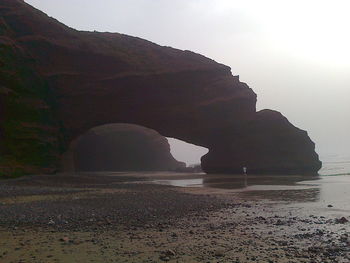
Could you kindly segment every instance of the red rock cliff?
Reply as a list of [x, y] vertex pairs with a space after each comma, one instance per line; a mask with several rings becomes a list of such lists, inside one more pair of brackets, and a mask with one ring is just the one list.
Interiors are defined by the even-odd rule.
[[250, 171], [258, 173], [312, 173], [320, 170], [321, 164], [314, 150], [315, 146], [306, 133], [290, 124], [287, 119], [277, 112], [267, 110], [256, 113], [256, 94], [245, 84], [231, 74], [230, 68], [198, 54], [160, 46], [145, 40], [116, 33], [81, 32], [67, 27], [19, 0], [0, 0], [0, 22], [3, 26], [1, 39], [22, 50], [32, 58], [32, 69], [47, 82], [55, 100], [55, 117], [61, 124], [67, 144], [73, 139], [95, 126], [111, 123], [133, 123], [154, 129], [163, 135], [176, 138], [209, 148], [209, 153], [201, 159], [203, 168], [206, 172], [241, 172], [243, 166], [247, 166]]

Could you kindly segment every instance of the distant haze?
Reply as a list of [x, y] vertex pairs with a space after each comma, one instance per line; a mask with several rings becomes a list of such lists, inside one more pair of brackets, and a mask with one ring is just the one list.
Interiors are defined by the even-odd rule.
[[200, 158], [207, 153], [208, 153], [208, 149], [207, 149], [203, 147], [193, 145], [174, 138], [167, 138], [169, 143], [171, 146], [171, 153], [174, 157], [176, 159], [179, 161], [186, 162], [188, 166], [189, 165], [198, 164], [200, 163]]
[[[295, 125], [307, 131], [317, 146], [317, 151], [323, 156], [339, 154], [350, 154], [350, 142], [349, 138], [350, 126], [349, 116], [350, 112], [350, 38], [349, 30], [350, 20], [350, 2], [346, 0], [295, 0], [291, 1], [269, 0], [215, 0], [100, 0], [28, 0], [26, 1], [69, 26], [81, 30], [118, 32], [147, 39], [159, 44], [181, 49], [187, 49], [204, 55], [231, 67], [233, 74], [240, 75], [241, 81], [246, 82], [258, 95], [258, 109], [270, 108], [280, 111]], [[183, 155], [193, 163], [199, 153], [191, 155], [178, 142], [172, 142], [180, 156], [183, 148]]]

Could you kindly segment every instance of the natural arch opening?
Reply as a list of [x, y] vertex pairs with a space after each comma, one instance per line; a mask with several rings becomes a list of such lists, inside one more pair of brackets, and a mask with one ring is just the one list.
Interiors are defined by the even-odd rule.
[[[156, 131], [142, 126], [131, 124], [119, 123], [100, 126], [91, 129], [71, 142], [69, 149], [63, 156], [62, 161], [62, 170], [66, 172], [110, 171], [168, 171], [191, 172], [200, 172], [200, 157], [208, 151], [204, 148], [189, 144], [176, 139], [164, 137]], [[185, 167], [187, 163], [190, 167]]]
[[174, 157], [177, 160], [186, 163], [187, 167], [200, 167], [201, 161], [201, 157], [208, 153], [209, 151], [207, 148], [188, 143], [184, 141], [175, 138], [171, 138], [167, 137], [168, 141], [170, 145], [171, 153]]

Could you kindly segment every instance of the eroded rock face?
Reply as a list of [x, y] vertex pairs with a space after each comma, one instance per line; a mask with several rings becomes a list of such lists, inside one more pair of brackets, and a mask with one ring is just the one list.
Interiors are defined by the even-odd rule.
[[225, 138], [225, 133], [216, 137], [222, 139], [216, 145], [211, 147], [209, 153], [202, 157], [202, 168], [209, 173], [243, 173], [243, 167], [246, 167], [249, 174], [311, 174], [320, 169], [320, 163], [316, 161], [318, 157], [314, 150], [315, 145], [309, 138], [306, 132], [295, 127], [284, 117], [279, 112], [268, 110], [264, 110], [259, 112], [251, 119], [244, 122], [237, 130], [233, 129], [233, 133], [229, 135], [229, 139]]
[[74, 150], [75, 154], [75, 170], [78, 171], [174, 171], [186, 167], [185, 163], [179, 162], [170, 154], [170, 146], [166, 138], [162, 136], [154, 130], [148, 129], [137, 125], [123, 124], [115, 124], [113, 125], [106, 125], [93, 129], [81, 137], [77, 142]]
[[[321, 164], [314, 150], [314, 145], [306, 133], [298, 129], [288, 122], [281, 114], [271, 111], [256, 112], [256, 95], [247, 85], [231, 74], [230, 68], [198, 54], [160, 46], [145, 40], [120, 34], [83, 32], [69, 28], [19, 0], [0, 0], [0, 48], [6, 52], [0, 53], [0, 65], [4, 64], [4, 56], [9, 53], [19, 61], [26, 57], [26, 62], [21, 65], [32, 72], [35, 77], [46, 83], [44, 91], [37, 94], [37, 85], [31, 85], [31, 78], [22, 77], [23, 70], [17, 65], [5, 70], [1, 67], [0, 72], [7, 77], [18, 77], [32, 93], [32, 97], [39, 98], [43, 106], [38, 109], [49, 111], [45, 118], [34, 119], [36, 127], [50, 127], [52, 131], [50, 136], [56, 136], [55, 146], [59, 142], [61, 147], [52, 146], [45, 150], [50, 152], [51, 161], [44, 164], [35, 164], [36, 167], [57, 167], [57, 161], [72, 140], [94, 127], [111, 123], [133, 123], [153, 129], [165, 136], [179, 139], [208, 148], [209, 152], [202, 160], [203, 169], [207, 172], [241, 172], [243, 162], [250, 171], [275, 173], [316, 172], [320, 169]], [[5, 131], [4, 136], [6, 159], [3, 164], [8, 166], [8, 160], [14, 156], [11, 150], [10, 134]], [[0, 125], [0, 130], [11, 121], [6, 116]], [[12, 83], [6, 83], [6, 88], [14, 90], [16, 85]], [[24, 154], [30, 154], [30, 147], [23, 147]], [[17, 89], [19, 96], [28, 94]], [[21, 126], [16, 126], [15, 131], [22, 132]], [[21, 115], [18, 118], [21, 123], [26, 117]], [[31, 139], [42, 142], [41, 136]], [[24, 158], [22, 162], [32, 163]]]

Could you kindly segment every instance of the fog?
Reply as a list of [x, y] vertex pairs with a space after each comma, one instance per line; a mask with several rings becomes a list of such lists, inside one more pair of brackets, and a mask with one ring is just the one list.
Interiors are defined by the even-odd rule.
[[[258, 109], [270, 108], [280, 111], [295, 125], [307, 131], [317, 146], [317, 150], [323, 159], [330, 155], [345, 154], [350, 156], [350, 141], [348, 137], [350, 126], [349, 116], [350, 110], [350, 48], [350, 36], [347, 31], [350, 21], [348, 14], [350, 3], [344, 0], [323, 1], [323, 0], [294, 1], [260, 0], [243, 0], [239, 1], [229, 0], [126, 0], [26, 0], [31, 4], [71, 27], [82, 30], [118, 32], [147, 39], [159, 44], [181, 49], [187, 49], [204, 55], [231, 67], [233, 74], [240, 75], [241, 81], [246, 82], [258, 95]], [[193, 164], [199, 153], [189, 154], [187, 149], [178, 142], [172, 142], [178, 156], [182, 154]]]

